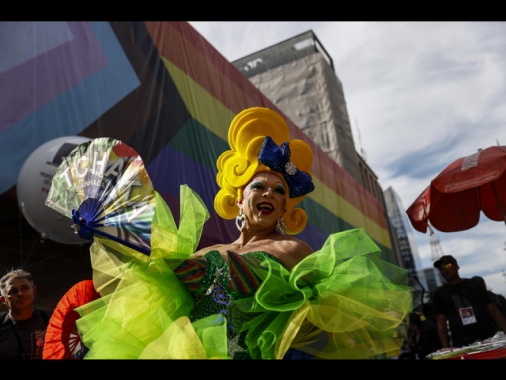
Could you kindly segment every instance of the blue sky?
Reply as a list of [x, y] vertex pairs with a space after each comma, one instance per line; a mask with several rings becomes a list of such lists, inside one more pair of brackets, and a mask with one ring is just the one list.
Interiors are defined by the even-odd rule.
[[[342, 83], [355, 142], [355, 149], [360, 152], [377, 175], [380, 184], [384, 190], [391, 186], [401, 199], [404, 209], [408, 208], [436, 175], [454, 160], [493, 145], [506, 145], [506, 22], [271, 22], [190, 22], [191, 25], [229, 61], [233, 61], [310, 30], [314, 32], [332, 59], [336, 73]], [[432, 266], [431, 241], [438, 240], [443, 253], [455, 256], [459, 263], [462, 278], [481, 274], [492, 291], [506, 295], [506, 223], [492, 221], [482, 214], [478, 226], [466, 231], [449, 233], [438, 232], [433, 236], [412, 230], [423, 268]]]

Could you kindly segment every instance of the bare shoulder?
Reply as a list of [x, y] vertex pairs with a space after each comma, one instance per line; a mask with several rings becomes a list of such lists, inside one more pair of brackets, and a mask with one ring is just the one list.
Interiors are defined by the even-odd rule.
[[272, 254], [278, 258], [283, 264], [286, 268], [290, 270], [292, 268], [306, 257], [313, 253], [314, 251], [307, 243], [291, 235], [287, 236], [285, 235], [282, 240], [277, 241], [274, 247]]
[[284, 248], [289, 250], [287, 251], [294, 252], [298, 252], [302, 253], [309, 254], [313, 252], [313, 249], [304, 241], [292, 235], [283, 235], [283, 239], [280, 240], [280, 243], [286, 247]]

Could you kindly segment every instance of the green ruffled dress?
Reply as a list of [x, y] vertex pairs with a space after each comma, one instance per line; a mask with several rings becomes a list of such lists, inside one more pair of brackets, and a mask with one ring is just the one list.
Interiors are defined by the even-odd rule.
[[82, 340], [88, 351], [84, 359], [271, 359], [296, 358], [335, 359], [361, 359], [384, 358], [399, 354], [408, 316], [412, 308], [412, 291], [408, 284], [406, 270], [382, 260], [377, 246], [361, 228], [330, 235], [322, 248], [307, 257], [289, 272], [275, 257], [263, 252], [251, 252], [239, 255], [228, 251], [228, 260], [224, 260], [218, 251], [210, 251], [203, 257], [191, 257], [198, 244], [208, 212], [198, 195], [184, 184], [181, 188], [181, 206], [180, 225], [177, 229], [170, 210], [160, 195], [156, 193], [156, 211], [152, 226], [151, 255], [146, 256], [111, 240], [95, 237], [91, 249], [94, 285], [102, 297], [75, 310], [81, 315], [76, 324]]

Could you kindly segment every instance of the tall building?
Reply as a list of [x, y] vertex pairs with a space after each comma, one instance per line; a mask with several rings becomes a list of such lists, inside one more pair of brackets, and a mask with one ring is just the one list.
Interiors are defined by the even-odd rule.
[[396, 233], [404, 268], [406, 268], [411, 276], [418, 276], [417, 271], [422, 268], [421, 259], [420, 259], [416, 243], [414, 239], [413, 233], [411, 228], [401, 200], [392, 187], [388, 187], [384, 192], [388, 215]]
[[427, 278], [434, 279], [433, 272], [428, 273], [423, 269], [417, 246], [413, 234], [413, 230], [409, 221], [404, 207], [400, 198], [393, 188], [389, 187], [384, 192], [385, 200], [389, 219], [395, 231], [396, 239], [403, 262], [403, 267], [407, 269], [410, 277], [415, 278], [424, 289], [423, 301], [426, 302], [429, 300], [430, 286], [434, 281], [429, 282]]
[[430, 297], [433, 292], [436, 288], [440, 286], [444, 283], [444, 279], [442, 277], [440, 273], [436, 268], [432, 267], [422, 269], [427, 286], [426, 289], [426, 295], [430, 300]]
[[335, 161], [358, 181], [362, 183], [362, 178], [355, 148], [342, 85], [335, 73], [332, 60], [313, 32], [309, 31], [232, 62], [258, 89], [274, 103], [307, 135], [317, 144]]

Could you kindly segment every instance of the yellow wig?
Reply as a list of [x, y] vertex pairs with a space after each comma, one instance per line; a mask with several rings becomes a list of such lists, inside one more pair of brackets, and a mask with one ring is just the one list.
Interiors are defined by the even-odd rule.
[[[311, 181], [311, 169], [313, 158], [312, 150], [307, 143], [298, 139], [289, 140], [289, 130], [286, 121], [276, 112], [268, 108], [255, 107], [242, 110], [231, 122], [228, 134], [228, 141], [231, 149], [224, 152], [217, 158], [217, 167], [218, 171], [216, 179], [218, 184], [221, 188], [215, 197], [214, 206], [217, 213], [224, 219], [233, 219], [240, 213], [236, 201], [241, 198], [244, 187], [258, 172], [276, 172], [283, 175], [286, 183], [290, 190], [287, 194], [285, 205], [286, 209], [283, 218], [289, 234], [298, 234], [304, 229], [307, 223], [307, 214], [302, 208], [293, 208], [304, 199], [307, 193], [313, 190], [314, 186]], [[275, 144], [288, 148], [288, 153], [283, 156], [290, 161], [279, 163], [281, 153], [277, 155], [268, 153], [273, 163], [268, 166], [260, 161], [259, 157], [267, 140], [275, 142], [274, 147], [285, 153], [285, 150], [280, 150]], [[299, 191], [296, 197], [292, 196], [292, 187], [297, 187]], [[300, 186], [301, 181], [293, 180], [299, 175], [306, 180]]]

